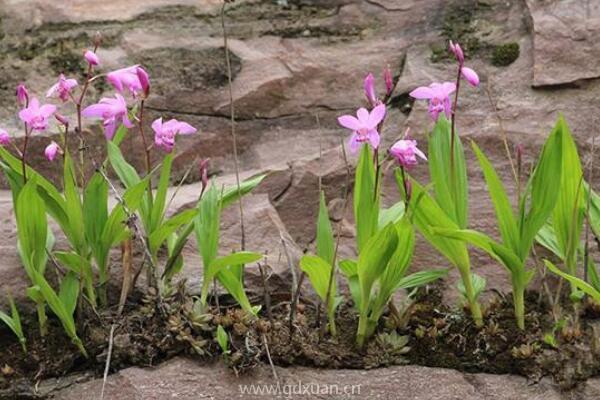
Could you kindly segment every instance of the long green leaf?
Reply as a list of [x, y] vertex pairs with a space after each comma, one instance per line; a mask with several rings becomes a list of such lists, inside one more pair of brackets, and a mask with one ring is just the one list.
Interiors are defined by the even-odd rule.
[[433, 183], [436, 201], [451, 220], [457, 224], [459, 228], [466, 228], [468, 220], [468, 185], [464, 152], [459, 135], [455, 134], [453, 167], [451, 167], [451, 124], [442, 114], [439, 118], [429, 139], [428, 160], [431, 180]]
[[544, 260], [545, 265], [549, 270], [555, 274], [560, 276], [565, 279], [585, 293], [592, 297], [595, 301], [600, 302], [600, 292], [586, 282], [576, 277], [562, 271], [558, 268], [551, 262], [547, 260]]
[[495, 170], [490, 162], [474, 141], [472, 143], [473, 149], [478, 159], [487, 184], [488, 190], [494, 206], [500, 230], [501, 235], [505, 245], [513, 250], [513, 252], [518, 253], [520, 244], [518, 227], [512, 209], [511, 205], [503, 185]]
[[353, 199], [354, 205], [354, 213], [356, 224], [356, 228], [357, 246], [360, 254], [367, 243], [373, 236], [377, 230], [379, 205], [379, 194], [375, 195], [375, 173], [374, 162], [368, 145], [363, 145], [360, 154], [358, 164], [356, 168], [355, 176], [354, 195]]
[[322, 190], [320, 194], [319, 210], [317, 222], [317, 230], [316, 239], [317, 255], [331, 265], [333, 266], [335, 247], [333, 232], [325, 199], [325, 195]]

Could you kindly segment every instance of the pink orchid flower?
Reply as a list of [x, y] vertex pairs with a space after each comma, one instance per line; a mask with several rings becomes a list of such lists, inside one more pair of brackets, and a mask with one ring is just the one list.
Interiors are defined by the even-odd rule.
[[99, 58], [96, 53], [90, 50], [88, 50], [84, 53], [84, 57], [90, 66], [97, 66], [101, 63], [100, 62]]
[[448, 119], [451, 117], [452, 112], [450, 99], [449, 95], [456, 90], [456, 84], [451, 82], [439, 83], [435, 82], [428, 86], [419, 87], [412, 91], [409, 95], [418, 100], [429, 100], [429, 112], [433, 120], [437, 122], [438, 116], [443, 111]]
[[49, 104], [40, 105], [39, 100], [34, 97], [29, 103], [28, 107], [23, 109], [19, 113], [19, 117], [31, 130], [42, 131], [46, 129], [48, 125], [48, 119], [56, 112], [56, 106]]
[[163, 123], [162, 118], [159, 118], [152, 122], [152, 128], [155, 133], [155, 145], [160, 148], [161, 148], [166, 152], [171, 152], [174, 148], [176, 136], [179, 134], [184, 135], [188, 135], [197, 132], [197, 129], [187, 123], [172, 119]]
[[137, 67], [136, 69], [136, 73], [142, 89], [145, 98], [147, 98], [149, 94], [150, 90], [150, 86], [149, 77], [147, 71], [141, 67]]
[[138, 65], [133, 66], [113, 71], [108, 73], [106, 77], [111, 84], [119, 93], [123, 94], [124, 90], [127, 89], [132, 93], [135, 98], [139, 92], [143, 91], [143, 88], [137, 73]]
[[47, 91], [46, 96], [47, 98], [52, 97], [56, 95], [64, 102], [68, 101], [70, 96], [71, 90], [78, 85], [77, 81], [74, 79], [66, 79], [63, 74], [61, 74], [57, 83], [55, 84]]
[[405, 168], [410, 168], [418, 163], [417, 156], [426, 161], [427, 159], [425, 155], [421, 150], [417, 148], [417, 141], [409, 139], [405, 135], [405, 138], [398, 141], [391, 147], [389, 151], [392, 156], [397, 159], [400, 165]]
[[135, 125], [129, 120], [127, 105], [125, 99], [121, 95], [117, 93], [114, 98], [103, 98], [96, 104], [90, 105], [81, 112], [84, 117], [94, 117], [102, 119], [106, 138], [111, 141], [119, 124], [123, 123], [127, 128], [131, 128]]
[[45, 149], [44, 154], [48, 161], [53, 161], [55, 158], [57, 154], [62, 154], [62, 150], [58, 144], [54, 141], [52, 141]]
[[355, 117], [351, 115], [345, 115], [338, 117], [338, 123], [342, 126], [353, 131], [349, 144], [350, 150], [352, 153], [356, 153], [361, 144], [367, 142], [375, 149], [378, 148], [380, 141], [380, 136], [377, 130], [378, 126], [384, 118], [386, 113], [386, 106], [383, 104], [379, 104], [370, 113], [367, 109], [363, 108], [358, 109]]
[[0, 145], [3, 146], [10, 144], [11, 138], [7, 131], [3, 129], [0, 129]]

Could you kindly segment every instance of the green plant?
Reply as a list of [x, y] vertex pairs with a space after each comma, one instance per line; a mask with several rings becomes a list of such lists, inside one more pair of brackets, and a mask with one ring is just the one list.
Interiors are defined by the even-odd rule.
[[563, 145], [569, 130], [561, 116], [556, 126], [545, 143], [537, 164], [520, 201], [518, 215], [514, 214], [502, 182], [492, 165], [476, 144], [472, 143], [473, 149], [479, 161], [495, 210], [502, 241], [501, 243], [480, 232], [464, 229], [437, 228], [434, 232], [443, 237], [462, 240], [478, 247], [485, 251], [507, 269], [511, 276], [515, 314], [519, 328], [524, 330], [525, 322], [524, 292], [535, 273], [535, 270], [527, 270], [526, 263], [532, 246], [537, 234], [555, 208], [559, 192], [551, 183], [560, 180], [562, 163]]
[[11, 311], [11, 316], [1, 311], [0, 312], [0, 320], [5, 323], [18, 338], [24, 352], [27, 352], [26, 344], [26, 340], [23, 331], [21, 322], [20, 315], [12, 297], [9, 293], [8, 298], [9, 302]]
[[218, 325], [216, 333], [216, 338], [217, 342], [223, 353], [226, 357], [230, 352], [229, 347], [229, 338], [227, 333], [221, 325]]
[[261, 260], [262, 255], [257, 253], [242, 251], [218, 257], [219, 244], [221, 211], [224, 205], [224, 196], [219, 194], [214, 182], [198, 203], [198, 211], [194, 221], [194, 229], [198, 246], [203, 262], [203, 276], [201, 296], [200, 300], [202, 305], [206, 306], [210, 285], [216, 278], [245, 311], [253, 315], [257, 314], [261, 307], [251, 305], [245, 293], [243, 281], [243, 265]]
[[[429, 169], [434, 195], [430, 195], [426, 189], [413, 179], [412, 184], [412, 198], [411, 203], [414, 222], [416, 226], [428, 242], [442, 254], [459, 270], [464, 296], [477, 326], [483, 326], [481, 310], [478, 301], [478, 295], [481, 291], [474, 287], [468, 250], [465, 244], [436, 234], [437, 229], [450, 230], [465, 229], [468, 224], [468, 184], [464, 152], [460, 138], [457, 134], [453, 147], [452, 144], [450, 123], [442, 116], [440, 116], [429, 138]], [[400, 193], [404, 192], [404, 177], [398, 171], [396, 177]]]

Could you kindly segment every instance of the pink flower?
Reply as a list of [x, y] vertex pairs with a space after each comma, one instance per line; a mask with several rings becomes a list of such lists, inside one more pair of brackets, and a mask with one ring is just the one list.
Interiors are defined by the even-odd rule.
[[386, 113], [386, 108], [384, 104], [379, 104], [369, 113], [368, 109], [362, 108], [358, 109], [355, 117], [351, 115], [344, 115], [337, 118], [340, 125], [353, 131], [349, 144], [350, 149], [352, 153], [356, 153], [361, 143], [368, 142], [374, 149], [378, 148], [380, 141], [380, 137], [377, 128], [380, 123], [384, 118]]
[[480, 86], [479, 85], [480, 81], [478, 76], [476, 72], [472, 69], [467, 67], [463, 67], [462, 66], [461, 71], [462, 76], [466, 79], [468, 83], [474, 87]]
[[389, 151], [392, 156], [397, 159], [397, 160], [402, 167], [409, 168], [417, 164], [417, 156], [426, 161], [427, 159], [425, 155], [422, 151], [417, 148], [417, 141], [415, 140], [407, 139], [405, 135], [405, 139], [399, 140], [391, 147]]
[[179, 134], [183, 135], [187, 135], [195, 133], [198, 130], [187, 123], [178, 121], [175, 118], [163, 123], [162, 118], [157, 118], [152, 124], [152, 128], [155, 133], [155, 145], [167, 152], [171, 152], [174, 148], [176, 136]]
[[451, 40], [449, 43], [449, 49], [455, 56], [458, 62], [461, 66], [464, 64], [464, 54], [462, 49], [458, 43], [454, 44]]
[[383, 75], [386, 88], [386, 95], [389, 96], [391, 95], [394, 87], [393, 86], [393, 79], [391, 71], [388, 64], [388, 66], [384, 69]]
[[34, 97], [31, 100], [27, 108], [22, 109], [19, 113], [19, 118], [32, 130], [42, 131], [46, 129], [48, 125], [48, 119], [56, 112], [56, 105], [46, 104], [40, 106], [38, 99]]
[[90, 66], [98, 66], [100, 63], [100, 61], [96, 53], [90, 50], [88, 50], [84, 53], [84, 57]]
[[27, 107], [29, 100], [28, 92], [24, 84], [23, 85], [22, 83], [17, 86], [16, 90], [16, 94], [17, 102], [20, 107]]
[[127, 105], [123, 96], [117, 93], [114, 98], [103, 98], [96, 104], [90, 105], [81, 112], [84, 117], [94, 117], [102, 119], [106, 138], [111, 141], [119, 124], [123, 124], [128, 128], [132, 128], [133, 124], [129, 119]]
[[122, 94], [126, 88], [133, 94], [134, 98], [143, 88], [137, 73], [138, 65], [133, 66], [113, 71], [107, 74], [107, 79], [118, 92]]
[[374, 106], [377, 102], [377, 97], [375, 92], [374, 83], [374, 76], [370, 73], [365, 77], [364, 82], [364, 89], [365, 95], [370, 104]]
[[57, 83], [52, 86], [46, 93], [46, 97], [51, 97], [57, 95], [64, 102], [68, 101], [70, 96], [71, 90], [78, 85], [77, 81], [74, 79], [66, 79], [64, 75], [61, 74]]
[[11, 138], [7, 131], [5, 130], [0, 128], [0, 144], [1, 146], [5, 146], [9, 144], [11, 140]]
[[438, 117], [441, 112], [444, 112], [447, 118], [451, 118], [451, 105], [449, 95], [456, 90], [456, 84], [451, 82], [438, 83], [434, 82], [429, 86], [419, 87], [412, 91], [409, 95], [414, 98], [420, 100], [424, 99], [429, 100], [429, 112], [433, 120], [437, 121]]
[[44, 153], [47, 160], [52, 161], [54, 160], [57, 154], [62, 154], [62, 150], [59, 146], [55, 141], [52, 141], [45, 149]]
[[136, 69], [136, 73], [142, 89], [145, 98], [147, 98], [149, 94], [150, 88], [149, 77], [147, 72], [141, 67], [137, 67]]

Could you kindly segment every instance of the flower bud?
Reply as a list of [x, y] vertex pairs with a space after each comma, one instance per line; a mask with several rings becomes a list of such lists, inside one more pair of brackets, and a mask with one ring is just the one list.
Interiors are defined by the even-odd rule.
[[100, 61], [97, 55], [97, 54], [90, 50], [86, 50], [85, 54], [84, 52], [84, 57], [90, 66], [98, 66], [100, 63]]
[[364, 82], [364, 87], [365, 95], [368, 100], [372, 106], [375, 106], [377, 102], [377, 99], [374, 86], [374, 76], [370, 73], [365, 77]]
[[17, 102], [20, 107], [27, 107], [29, 102], [29, 98], [27, 89], [24, 84], [23, 85], [22, 83], [17, 86], [16, 90], [16, 94]]
[[146, 71], [141, 67], [137, 67], [136, 69], [136, 73], [138, 78], [144, 94], [144, 98], [147, 98], [149, 94], [150, 90], [150, 86], [149, 77]]
[[516, 157], [516, 162], [518, 167], [521, 167], [524, 150], [524, 146], [521, 144], [517, 144], [515, 149]]
[[392, 94], [393, 88], [393, 79], [391, 71], [388, 64], [388, 66], [384, 69], [384, 73], [383, 73], [386, 89], [386, 95], [389, 96]]
[[480, 80], [477, 74], [473, 69], [466, 67], [462, 67], [461, 69], [461, 73], [462, 75], [467, 81], [471, 86], [475, 87], [479, 86]]
[[57, 113], [54, 114], [56, 120], [61, 124], [66, 127], [70, 126], [69, 125], [69, 121], [68, 118], [61, 114]]
[[202, 186], [202, 191], [204, 191], [208, 185], [208, 166], [210, 159], [207, 158], [200, 161], [199, 167], [200, 171]]
[[0, 144], [1, 146], [5, 146], [9, 144], [11, 140], [11, 138], [7, 131], [0, 129]]
[[451, 40], [449, 43], [449, 51], [453, 53], [455, 55], [456, 59], [461, 66], [464, 62], [464, 54], [462, 49], [458, 43], [454, 44]]
[[49, 161], [53, 161], [55, 158], [57, 154], [62, 154], [62, 150], [58, 144], [54, 141], [52, 141], [46, 148], [44, 152], [45, 156]]
[[98, 31], [96, 31], [94, 35], [93, 40], [95, 48], [97, 48], [100, 46], [102, 39], [102, 34]]

